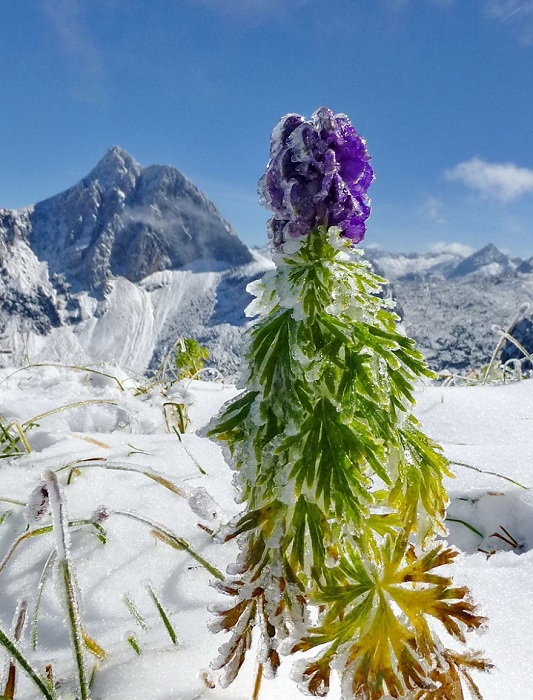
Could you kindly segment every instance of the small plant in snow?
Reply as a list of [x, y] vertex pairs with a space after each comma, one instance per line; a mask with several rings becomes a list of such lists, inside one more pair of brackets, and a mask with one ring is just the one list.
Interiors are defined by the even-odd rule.
[[203, 368], [206, 362], [209, 358], [209, 351], [204, 347], [194, 338], [180, 338], [176, 344], [175, 349], [175, 363], [179, 378], [191, 378], [198, 374]]
[[[437, 378], [442, 381], [444, 385], [459, 384], [477, 385], [491, 383], [505, 383], [517, 381], [531, 377], [531, 366], [533, 358], [526, 348], [514, 337], [513, 333], [518, 322], [522, 320], [529, 309], [530, 304], [525, 301], [520, 307], [512, 320], [505, 329], [496, 324], [492, 325], [492, 329], [500, 338], [495, 346], [489, 363], [479, 368], [471, 368], [466, 375], [453, 374], [447, 371], [439, 373]], [[504, 359], [504, 349], [506, 345], [514, 345], [515, 351], [509, 359]]]
[[[284, 116], [272, 134], [270, 162], [260, 184], [261, 201], [274, 213], [269, 225], [276, 267], [251, 288], [256, 297], [249, 312], [258, 316], [248, 332], [242, 393], [221, 411], [210, 427], [210, 434], [228, 447], [244, 509], [226, 535], [239, 541], [240, 554], [220, 588], [229, 600], [217, 610], [212, 629], [231, 634], [214, 666], [223, 670], [221, 681], [226, 686], [236, 678], [256, 633], [258, 640], [258, 675], [254, 694], [258, 698], [261, 674], [275, 674], [282, 654], [313, 652], [297, 662], [295, 677], [303, 689], [315, 696], [327, 695], [333, 669], [341, 675], [342, 697], [375, 700], [386, 697], [432, 700], [463, 699], [462, 682], [476, 698], [480, 697], [469, 671], [488, 668], [487, 662], [472, 652], [458, 650], [457, 642], [482, 624], [466, 588], [453, 583], [450, 566], [458, 553], [435, 538], [446, 532], [444, 523], [447, 495], [442, 482], [450, 468], [439, 447], [421, 432], [412, 413], [414, 381], [432, 375], [412, 341], [398, 333], [391, 304], [376, 296], [385, 281], [374, 274], [353, 245], [363, 239], [370, 208], [366, 192], [374, 176], [365, 144], [348, 119], [322, 107], [308, 122], [298, 115]], [[435, 621], [453, 638], [452, 651], [437, 634]]]

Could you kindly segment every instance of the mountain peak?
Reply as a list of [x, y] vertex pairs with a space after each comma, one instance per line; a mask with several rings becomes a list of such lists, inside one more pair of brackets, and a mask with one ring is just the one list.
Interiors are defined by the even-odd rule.
[[479, 259], [488, 259], [492, 260], [496, 259], [500, 259], [506, 256], [496, 246], [493, 242], [487, 244], [479, 250], [473, 253], [470, 257], [474, 256]]
[[461, 277], [466, 275], [477, 274], [492, 276], [511, 271], [516, 268], [509, 256], [498, 249], [493, 243], [490, 243], [466, 258], [458, 264], [450, 275], [451, 278]]
[[136, 282], [156, 272], [184, 267], [200, 261], [215, 267], [247, 264], [253, 259], [251, 253], [205, 195], [172, 166], [155, 166], [143, 167], [125, 150], [113, 145], [86, 177], [64, 192], [37, 204], [32, 210], [26, 236], [39, 260], [48, 263], [49, 272], [64, 276], [74, 291], [91, 290], [103, 294], [112, 278], [121, 277]]
[[117, 146], [112, 146], [84, 180], [84, 183], [97, 180], [102, 188], [106, 188], [120, 186], [126, 184], [130, 186], [134, 184], [142, 169], [138, 162], [126, 151]]

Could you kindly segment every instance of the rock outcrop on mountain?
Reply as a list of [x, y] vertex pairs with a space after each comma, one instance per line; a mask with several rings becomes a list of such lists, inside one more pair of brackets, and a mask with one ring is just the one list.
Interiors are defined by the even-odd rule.
[[195, 334], [214, 347], [214, 361], [235, 371], [242, 319], [235, 314], [227, 322], [219, 310], [225, 307], [224, 288], [231, 287], [231, 306], [247, 306], [246, 284], [272, 264], [245, 246], [207, 197], [175, 168], [168, 166], [141, 167], [128, 153], [114, 146], [88, 175], [71, 188], [36, 205], [19, 210], [0, 210], [0, 348], [11, 352], [12, 360], [46, 358], [67, 361], [118, 361], [142, 372], [159, 360], [180, 335]]
[[74, 291], [88, 290], [101, 293], [110, 279], [121, 276], [135, 283], [155, 272], [181, 268], [199, 261], [218, 268], [238, 266], [252, 261], [251, 253], [207, 198], [174, 167], [156, 165], [143, 168], [125, 151], [113, 146], [87, 177], [66, 191], [37, 204], [28, 214], [26, 237], [38, 258], [48, 263], [51, 274], [63, 275]]

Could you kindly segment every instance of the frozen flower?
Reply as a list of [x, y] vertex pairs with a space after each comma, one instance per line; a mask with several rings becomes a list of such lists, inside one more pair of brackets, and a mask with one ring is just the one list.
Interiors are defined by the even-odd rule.
[[297, 114], [289, 114], [282, 118], [272, 133], [270, 159], [265, 173], [259, 183], [260, 202], [274, 213], [269, 223], [269, 235], [275, 248], [279, 248], [286, 240], [306, 235], [317, 226], [337, 226], [342, 235], [357, 244], [364, 237], [366, 220], [370, 214], [370, 202], [366, 193], [373, 179], [373, 170], [370, 164], [365, 141], [357, 132], [345, 115], [336, 114], [324, 107], [316, 111], [309, 122]]

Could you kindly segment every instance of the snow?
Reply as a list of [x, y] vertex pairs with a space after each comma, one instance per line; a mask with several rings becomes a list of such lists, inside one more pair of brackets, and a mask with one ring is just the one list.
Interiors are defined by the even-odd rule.
[[[90, 519], [97, 512], [108, 542], [100, 543], [92, 526], [69, 527], [69, 531], [84, 630], [107, 654], [101, 663], [87, 655], [89, 670], [97, 663], [92, 700], [195, 700], [250, 700], [255, 674], [254, 659], [250, 656], [241, 675], [229, 689], [209, 688], [217, 675], [208, 668], [226, 637], [208, 632], [209, 606], [225, 602], [210, 584], [215, 577], [185, 551], [173, 548], [152, 532], [171, 532], [221, 572], [235, 557], [235, 543], [221, 544], [211, 535], [238, 512], [231, 483], [232, 477], [218, 446], [197, 434], [219, 407], [237, 393], [231, 384], [187, 380], [168, 389], [114, 366], [97, 366], [94, 372], [47, 366], [24, 369], [0, 368], [0, 413], [5, 421], [26, 424], [37, 416], [36, 425], [26, 432], [33, 452], [0, 460], [0, 544], [0, 563], [14, 540], [26, 530], [26, 512], [21, 503], [33, 502], [31, 512], [40, 509], [38, 488], [47, 470], [56, 471], [71, 520]], [[449, 522], [449, 541], [464, 550], [457, 568], [457, 580], [468, 585], [488, 620], [487, 632], [471, 639], [471, 646], [485, 652], [496, 665], [491, 673], [475, 676], [485, 700], [531, 697], [529, 641], [533, 624], [533, 400], [533, 379], [511, 384], [464, 387], [431, 385], [418, 387], [416, 412], [424, 430], [440, 443], [449, 459], [469, 466], [453, 465], [457, 477], [447, 482], [450, 497], [449, 518], [459, 522]], [[66, 623], [66, 605], [59, 581], [46, 580], [40, 607], [37, 650], [31, 651], [29, 621], [20, 645], [41, 673], [52, 662], [56, 679], [64, 679], [59, 695], [65, 700], [76, 693], [74, 665]], [[22, 540], [0, 572], [0, 626], [11, 631], [18, 604], [24, 598], [29, 601], [28, 621], [33, 614], [41, 573], [54, 544], [51, 532]], [[262, 681], [261, 700], [295, 700], [302, 697], [290, 677], [292, 660], [284, 660], [278, 679]], [[187, 403], [192, 424], [180, 438], [167, 430], [163, 403]], [[19, 668], [16, 699], [36, 700], [41, 696]], [[154, 592], [169, 617], [178, 639], [173, 644], [148, 589]], [[143, 651], [138, 656], [127, 640], [132, 634]], [[125, 603], [125, 596], [142, 616], [138, 620]], [[338, 700], [341, 692], [336, 684], [329, 697]], [[45, 416], [47, 412], [69, 404], [77, 405]], [[31, 529], [50, 522], [44, 515]], [[0, 655], [0, 669], [7, 668]]]

